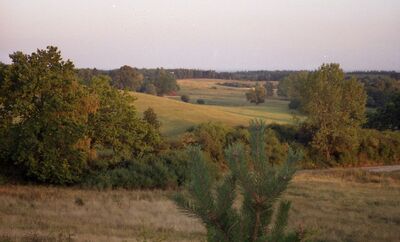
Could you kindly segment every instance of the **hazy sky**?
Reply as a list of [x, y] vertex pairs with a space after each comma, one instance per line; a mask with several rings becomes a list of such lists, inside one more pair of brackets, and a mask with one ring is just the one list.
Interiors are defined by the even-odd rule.
[[60, 48], [65, 58], [70, 58], [79, 67], [116, 68], [125, 64], [138, 67], [185, 67], [224, 70], [269, 69], [316, 69], [322, 62], [339, 62], [345, 70], [400, 70], [400, 0], [205, 0], [12, 0], [0, 0], [0, 61], [9, 63], [8, 55], [14, 51], [19, 50], [30, 53], [39, 48], [44, 48], [48, 45], [55, 45]]

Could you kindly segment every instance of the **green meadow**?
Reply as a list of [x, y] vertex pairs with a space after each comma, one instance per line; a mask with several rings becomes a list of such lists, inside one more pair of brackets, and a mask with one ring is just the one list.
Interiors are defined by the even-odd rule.
[[[220, 122], [232, 126], [243, 125], [247, 125], [250, 120], [256, 118], [264, 119], [268, 123], [293, 123], [293, 116], [298, 115], [288, 108], [288, 101], [274, 98], [268, 99], [263, 103], [258, 105], [252, 104], [246, 101], [245, 94], [248, 88], [237, 88], [218, 85], [218, 83], [234, 81], [206, 79], [187, 79], [178, 81], [180, 88], [176, 96], [159, 97], [140, 93], [131, 94], [137, 98], [135, 105], [138, 111], [142, 112], [149, 107], [153, 108], [157, 114], [162, 124], [161, 130], [163, 134], [170, 138], [179, 136], [189, 128], [197, 124], [205, 122]], [[182, 102], [179, 97], [184, 94], [189, 95], [190, 99], [189, 103]], [[206, 104], [197, 104], [197, 99], [203, 99]]]

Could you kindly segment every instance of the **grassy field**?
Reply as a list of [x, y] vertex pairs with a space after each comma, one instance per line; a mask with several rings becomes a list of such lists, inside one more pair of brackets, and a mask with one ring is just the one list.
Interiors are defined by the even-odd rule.
[[[172, 192], [150, 191], [128, 191], [124, 190], [104, 191], [83, 190], [76, 188], [64, 188], [54, 187], [1, 185], [0, 190], [0, 241], [205, 241], [205, 230], [201, 223], [180, 213], [167, 197]], [[293, 205], [290, 215], [290, 228], [304, 227], [313, 231], [315, 240], [334, 241], [400, 241], [400, 173], [374, 174], [363, 171], [344, 170], [304, 172], [297, 174], [284, 197], [293, 201]]]
[[[273, 99], [268, 99], [265, 103], [258, 105], [248, 103], [245, 99], [246, 88], [234, 88], [217, 85], [218, 82], [227, 82], [222, 80], [196, 79], [190, 80], [178, 80], [180, 87], [179, 96], [171, 97], [160, 97], [138, 93], [132, 94], [138, 98], [135, 105], [141, 113], [150, 106], [154, 109], [162, 123], [162, 133], [169, 137], [175, 137], [181, 134], [188, 128], [199, 123], [211, 121], [224, 123], [231, 126], [240, 125], [247, 125], [250, 119], [259, 118], [265, 119], [269, 123], [273, 122], [278, 123], [289, 123], [293, 122], [293, 115], [287, 106], [288, 102], [283, 100]], [[191, 103], [185, 103], [180, 100], [180, 94], [188, 94], [191, 98]], [[196, 104], [197, 99], [204, 99], [207, 105], [202, 105]]]

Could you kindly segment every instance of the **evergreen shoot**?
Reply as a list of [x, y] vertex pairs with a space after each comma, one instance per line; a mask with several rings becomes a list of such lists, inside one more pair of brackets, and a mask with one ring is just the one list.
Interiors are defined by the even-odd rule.
[[[302, 233], [291, 232], [287, 234], [286, 229], [290, 207], [290, 201], [281, 201], [279, 206], [274, 206], [287, 187], [295, 171], [295, 164], [301, 155], [297, 152], [290, 150], [286, 162], [280, 165], [271, 165], [265, 152], [265, 137], [266, 125], [261, 121], [251, 121], [250, 126], [250, 152], [246, 151], [243, 144], [237, 143], [229, 147], [225, 152], [229, 170], [221, 179], [216, 179], [214, 173], [209, 167], [199, 148], [191, 148], [189, 151], [192, 158], [191, 173], [191, 178], [186, 190], [175, 195], [174, 199], [179, 208], [187, 214], [200, 219], [206, 227], [208, 241], [223, 242], [254, 242], [301, 241], [304, 237]], [[277, 210], [274, 214], [275, 207]]]

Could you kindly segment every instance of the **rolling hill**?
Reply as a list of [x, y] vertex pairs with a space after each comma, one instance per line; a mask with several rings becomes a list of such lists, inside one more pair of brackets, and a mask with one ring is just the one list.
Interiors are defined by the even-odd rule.
[[148, 107], [152, 107], [157, 114], [159, 119], [162, 123], [161, 132], [169, 138], [177, 137], [190, 127], [201, 123], [210, 121], [223, 123], [230, 126], [243, 125], [247, 125], [250, 120], [256, 118], [260, 118], [264, 119], [269, 123], [273, 122], [280, 123], [287, 123], [292, 122], [292, 116], [287, 108], [287, 104], [288, 103], [276, 100], [267, 101], [266, 104], [257, 106], [249, 104], [246, 106], [228, 106], [206, 105], [202, 105], [190, 103], [185, 103], [171, 98], [154, 96], [141, 93], [132, 93], [137, 99], [135, 102], [135, 106], [139, 112], [145, 111]]

